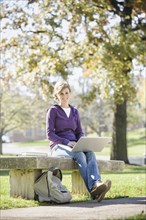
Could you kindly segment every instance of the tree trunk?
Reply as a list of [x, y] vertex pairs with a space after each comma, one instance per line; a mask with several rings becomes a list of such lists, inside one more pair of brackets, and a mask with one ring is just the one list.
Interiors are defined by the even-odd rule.
[[0, 137], [0, 156], [2, 153], [2, 139]]
[[127, 153], [127, 115], [126, 100], [125, 102], [119, 105], [116, 105], [116, 110], [114, 114], [113, 129], [113, 140], [111, 152], [111, 159], [114, 160], [122, 160], [126, 163], [129, 163]]
[[[126, 163], [129, 163], [127, 153], [127, 108], [126, 101], [121, 104], [116, 104], [116, 110], [114, 114], [113, 131], [113, 144], [111, 152], [111, 159], [118, 160], [122, 160]], [[127, 0], [123, 1], [123, 8], [121, 12], [121, 8], [119, 6], [119, 1], [115, 0], [114, 1], [110, 1], [113, 6], [117, 12], [120, 16], [121, 20], [120, 27], [121, 25], [121, 29], [125, 35], [125, 37], [128, 31], [128, 27], [131, 27], [132, 21], [132, 13], [133, 5], [131, 0]], [[127, 74], [131, 70], [126, 68], [125, 70], [125, 74]], [[127, 62], [129, 59], [132, 63], [132, 58], [128, 56], [127, 57]]]

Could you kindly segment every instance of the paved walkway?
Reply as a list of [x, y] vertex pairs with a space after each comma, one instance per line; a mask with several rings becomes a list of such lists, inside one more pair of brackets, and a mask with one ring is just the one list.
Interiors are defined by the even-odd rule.
[[103, 200], [101, 203], [97, 203], [94, 199], [94, 201], [83, 202], [79, 202], [67, 204], [55, 205], [51, 205], [45, 204], [42, 206], [36, 207], [11, 209], [5, 210], [1, 210], [1, 220], [42, 220], [78, 220], [97, 220], [122, 219], [131, 216], [143, 213], [146, 214], [146, 197], [136, 197], [132, 198], [127, 198], [117, 199]]

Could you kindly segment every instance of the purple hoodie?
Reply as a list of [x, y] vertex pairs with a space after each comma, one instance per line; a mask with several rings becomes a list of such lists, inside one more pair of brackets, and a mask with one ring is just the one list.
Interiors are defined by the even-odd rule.
[[77, 109], [70, 105], [69, 105], [71, 109], [69, 119], [63, 109], [58, 105], [56, 104], [57, 105], [53, 105], [48, 111], [46, 117], [46, 129], [47, 139], [51, 141], [52, 142], [51, 147], [52, 148], [57, 144], [62, 144], [66, 145], [70, 142], [68, 141], [77, 141], [80, 137], [84, 135], [82, 129], [78, 111]]

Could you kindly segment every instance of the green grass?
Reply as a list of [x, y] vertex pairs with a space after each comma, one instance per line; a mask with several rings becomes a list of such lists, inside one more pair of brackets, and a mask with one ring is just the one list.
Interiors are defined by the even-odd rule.
[[[142, 129], [138, 129], [133, 131], [128, 131], [127, 134], [127, 142], [128, 156], [135, 157], [135, 156], [138, 157], [143, 157], [146, 153], [146, 141], [145, 130], [144, 128], [140, 128]], [[102, 152], [98, 152], [98, 155], [101, 156], [110, 156], [110, 150], [111, 146], [109, 145], [103, 149]], [[107, 136], [111, 136], [109, 133]], [[104, 134], [105, 136], [107, 135], [105, 134]]]
[[146, 178], [145, 173], [146, 169], [145, 167], [137, 166], [126, 166], [125, 170], [123, 172], [106, 174], [105, 173], [101, 176], [103, 177], [102, 180], [109, 179], [112, 181], [112, 187], [110, 191], [107, 196], [108, 196], [108, 198], [132, 197], [146, 195], [145, 182]]
[[128, 146], [128, 155], [133, 156], [144, 156], [146, 153], [146, 131], [143, 127], [143, 129], [133, 130], [135, 131], [129, 131], [127, 134], [128, 144], [127, 142]]
[[141, 214], [137, 215], [124, 218], [119, 218], [117, 219], [118, 218], [114, 219], [108, 219], [111, 220], [145, 220], [146, 218], [146, 214]]
[[[142, 196], [146, 195], [145, 184], [145, 175], [146, 167], [142, 166], [132, 166], [126, 165], [126, 169], [122, 172], [112, 173], [102, 173], [102, 176], [101, 174], [103, 180], [110, 179], [112, 180], [112, 186], [110, 192], [108, 192], [105, 199], [111, 199], [127, 197], [131, 197]], [[0, 175], [0, 192], [1, 196], [0, 203], [0, 208], [3, 209], [23, 207], [32, 207], [41, 205], [41, 203], [31, 200], [27, 200], [20, 198], [11, 198], [9, 195], [9, 181], [8, 172], [4, 171], [2, 172], [1, 170]], [[63, 184], [67, 186], [67, 187], [71, 192], [71, 175], [67, 173], [63, 173]], [[84, 201], [90, 200], [91, 199], [87, 196], [83, 195], [76, 195], [72, 194], [72, 198], [71, 202]]]

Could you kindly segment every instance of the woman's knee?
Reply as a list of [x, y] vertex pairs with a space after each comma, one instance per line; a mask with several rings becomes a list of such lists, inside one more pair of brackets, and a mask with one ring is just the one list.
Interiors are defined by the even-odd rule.
[[82, 152], [75, 152], [74, 154], [74, 158], [76, 161], [81, 160], [82, 161], [86, 161], [86, 155]]
[[96, 160], [96, 156], [94, 152], [90, 151], [86, 153], [87, 160]]

